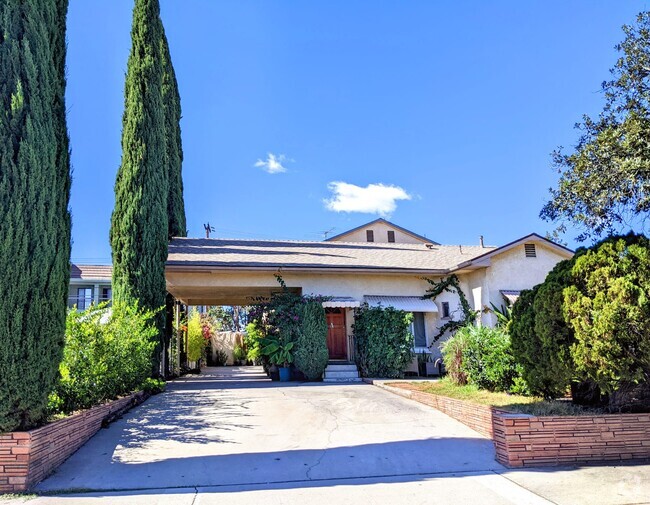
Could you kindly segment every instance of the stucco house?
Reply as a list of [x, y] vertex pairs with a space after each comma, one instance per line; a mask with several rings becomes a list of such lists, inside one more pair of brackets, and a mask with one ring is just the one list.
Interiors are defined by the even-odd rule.
[[112, 279], [112, 266], [108, 265], [85, 265], [72, 263], [71, 266], [71, 271], [68, 298], [68, 306], [71, 308], [76, 306], [79, 310], [83, 310], [93, 304], [112, 300], [111, 277]]
[[[353, 352], [352, 331], [354, 308], [365, 302], [371, 305], [393, 306], [414, 313], [415, 352], [432, 352], [434, 360], [440, 353], [432, 339], [439, 327], [460, 310], [458, 296], [446, 292], [434, 301], [420, 299], [430, 285], [423, 278], [439, 280], [452, 274], [457, 274], [462, 289], [474, 311], [504, 304], [506, 299], [514, 300], [520, 291], [540, 283], [557, 263], [572, 256], [572, 251], [534, 233], [498, 247], [480, 245], [443, 245], [383, 219], [378, 219], [323, 241], [258, 240], [175, 238], [171, 241], [166, 269], [167, 289], [180, 302], [189, 305], [247, 305], [254, 298], [269, 295], [280, 288], [273, 274], [280, 273], [288, 287], [298, 293], [328, 296], [329, 300], [325, 302], [328, 326], [327, 342], [331, 360], [350, 360]], [[485, 311], [480, 314], [480, 324], [493, 325], [497, 318]]]

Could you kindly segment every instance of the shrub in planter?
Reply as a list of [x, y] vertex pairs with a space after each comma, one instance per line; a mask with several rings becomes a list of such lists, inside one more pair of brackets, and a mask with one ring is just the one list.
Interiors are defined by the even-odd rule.
[[53, 409], [67, 413], [92, 406], [139, 389], [150, 374], [157, 330], [154, 324], [154, 312], [141, 309], [136, 305], [130, 305], [116, 302], [110, 310], [105, 304], [94, 306], [82, 312], [71, 310], [67, 314], [65, 343], [62, 361], [60, 365], [60, 379], [50, 399], [50, 404]]
[[239, 344], [236, 344], [233, 350], [233, 359], [235, 364], [245, 364], [245, 362], [247, 358], [247, 353], [243, 346]]
[[324, 309], [321, 301], [310, 300], [305, 303], [301, 311], [300, 328], [296, 342], [296, 350], [294, 351], [295, 365], [298, 370], [303, 373], [307, 380], [317, 380], [321, 378], [328, 362], [329, 356], [327, 345], [327, 323]]
[[650, 241], [645, 236], [630, 234], [622, 237], [613, 237], [598, 244], [576, 259], [572, 271], [574, 283], [564, 291], [564, 306], [566, 319], [574, 330], [576, 342], [572, 349], [572, 355], [578, 369], [583, 372], [608, 394], [611, 411], [650, 410]]
[[413, 345], [413, 336], [410, 331], [411, 314], [391, 307], [371, 307], [365, 304], [355, 310], [355, 322], [353, 327], [356, 349], [356, 358], [361, 374], [366, 377], [375, 377], [402, 378], [404, 370], [412, 361], [414, 357], [412, 349]]

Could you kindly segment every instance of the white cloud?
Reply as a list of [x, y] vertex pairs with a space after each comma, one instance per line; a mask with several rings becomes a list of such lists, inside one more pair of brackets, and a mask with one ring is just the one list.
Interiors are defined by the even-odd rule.
[[386, 217], [396, 210], [396, 201], [401, 200], [410, 200], [412, 197], [402, 188], [394, 185], [376, 184], [370, 184], [366, 187], [362, 187], [339, 181], [328, 183], [328, 188], [333, 194], [331, 198], [324, 200], [325, 206], [328, 210], [339, 212], [348, 212], [375, 213]]
[[267, 159], [265, 160], [258, 159], [254, 165], [256, 167], [262, 168], [265, 171], [271, 174], [282, 173], [287, 171], [287, 168], [282, 163], [286, 161], [291, 161], [283, 154], [276, 155], [272, 153], [267, 153]]

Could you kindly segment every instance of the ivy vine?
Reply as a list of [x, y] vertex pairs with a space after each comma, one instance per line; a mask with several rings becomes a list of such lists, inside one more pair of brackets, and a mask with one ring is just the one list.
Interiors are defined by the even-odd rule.
[[454, 293], [458, 294], [462, 315], [460, 319], [451, 319], [441, 326], [438, 333], [433, 338], [433, 342], [437, 341], [447, 332], [453, 332], [464, 326], [474, 322], [479, 311], [476, 311], [472, 309], [464, 293], [460, 287], [460, 283], [458, 278], [454, 273], [452, 275], [437, 282], [431, 279], [424, 277], [422, 279], [429, 283], [432, 287], [428, 289], [422, 299], [428, 299], [435, 300], [438, 296], [444, 292]]

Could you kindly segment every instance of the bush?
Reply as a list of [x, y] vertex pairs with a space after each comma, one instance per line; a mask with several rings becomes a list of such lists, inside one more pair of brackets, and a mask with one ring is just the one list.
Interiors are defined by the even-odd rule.
[[650, 241], [644, 236], [630, 234], [623, 237], [613, 237], [598, 244], [576, 259], [572, 272], [575, 284], [564, 290], [564, 314], [575, 332], [576, 342], [572, 349], [572, 355], [578, 369], [586, 374], [606, 393], [610, 393], [610, 410], [633, 410], [650, 408]]
[[406, 367], [412, 362], [414, 355], [412, 350], [413, 344], [413, 336], [410, 332], [411, 314], [391, 307], [371, 307], [365, 304], [355, 310], [355, 322], [353, 327], [356, 349], [356, 361], [362, 375], [366, 377], [376, 377], [401, 378]]
[[203, 332], [203, 327], [200, 314], [195, 309], [189, 317], [187, 328], [187, 337], [188, 341], [187, 358], [189, 362], [197, 362], [203, 355], [205, 347], [205, 340]]
[[261, 361], [262, 357], [261, 350], [263, 346], [262, 340], [264, 336], [262, 329], [257, 321], [254, 321], [246, 325], [246, 333], [244, 340], [247, 351], [247, 359], [257, 364]]
[[67, 317], [65, 343], [62, 362], [60, 366], [60, 379], [50, 399], [50, 406], [67, 413], [80, 409], [86, 408], [137, 390], [150, 375], [157, 330], [154, 324], [154, 312], [141, 309], [136, 305], [128, 305], [115, 302], [111, 310], [104, 304], [93, 306], [82, 312], [70, 310]]
[[324, 309], [321, 302], [317, 301], [307, 301], [303, 307], [300, 320], [301, 324], [299, 333], [296, 342], [296, 349], [294, 353], [296, 368], [303, 373], [308, 380], [317, 380], [321, 378], [328, 362], [329, 356], [327, 345], [327, 323]]
[[161, 379], [150, 378], [146, 378], [140, 387], [141, 390], [152, 395], [158, 394], [164, 391], [166, 387], [166, 382]]
[[468, 382], [467, 375], [463, 366], [463, 359], [467, 346], [467, 332], [458, 331], [441, 344], [441, 350], [446, 371], [451, 381], [456, 385], [466, 385]]
[[239, 344], [234, 345], [233, 354], [233, 359], [236, 365], [237, 364], [243, 362], [241, 361], [246, 361], [247, 357], [247, 353], [243, 346]]
[[225, 366], [227, 362], [228, 358], [228, 353], [225, 351], [221, 349], [216, 349], [214, 352], [214, 363], [213, 361], [214, 366]]
[[476, 385], [480, 388], [492, 391], [509, 391], [513, 386], [515, 378], [519, 376], [519, 370], [513, 354], [509, 335], [503, 329], [470, 325], [458, 331], [466, 334], [466, 347], [462, 362], [462, 367], [466, 373], [468, 382]]

